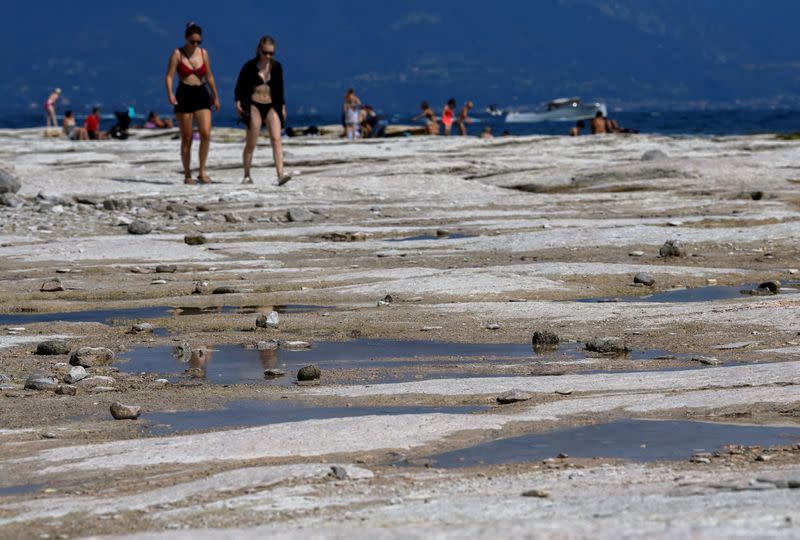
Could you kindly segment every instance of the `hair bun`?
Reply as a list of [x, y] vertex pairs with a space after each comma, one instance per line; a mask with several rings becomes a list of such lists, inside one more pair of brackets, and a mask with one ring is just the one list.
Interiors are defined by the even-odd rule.
[[196, 25], [196, 22], [194, 21], [190, 21], [186, 23], [185, 28], [187, 29], [191, 27]]

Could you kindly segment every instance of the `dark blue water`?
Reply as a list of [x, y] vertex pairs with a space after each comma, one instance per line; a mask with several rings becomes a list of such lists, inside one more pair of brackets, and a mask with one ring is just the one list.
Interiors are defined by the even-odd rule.
[[[778, 109], [769, 110], [658, 111], [654, 112], [610, 111], [609, 117], [615, 119], [624, 127], [634, 129], [647, 134], [682, 135], [739, 135], [763, 133], [790, 133], [800, 131], [800, 110]], [[494, 134], [499, 135], [506, 131], [513, 135], [566, 135], [572, 126], [572, 122], [550, 122], [531, 124], [506, 124], [503, 117], [493, 117], [479, 113], [473, 115], [475, 122], [469, 126], [470, 135], [478, 135], [486, 125], [491, 127]], [[44, 117], [36, 111], [0, 116], [0, 128], [44, 127]], [[338, 114], [320, 115], [290, 115], [289, 126], [296, 126], [339, 124], [340, 120]], [[238, 125], [232, 111], [224, 110], [215, 114], [213, 122], [217, 126], [232, 127]], [[412, 124], [411, 119], [417, 111], [406, 113], [385, 113], [385, 117], [391, 124]], [[101, 122], [101, 129], [109, 129], [114, 123], [113, 115], [105, 114]], [[132, 124], [143, 124], [144, 118], [137, 117]], [[168, 111], [159, 111], [163, 117], [172, 117]], [[78, 122], [82, 123], [83, 117], [78, 115]]]

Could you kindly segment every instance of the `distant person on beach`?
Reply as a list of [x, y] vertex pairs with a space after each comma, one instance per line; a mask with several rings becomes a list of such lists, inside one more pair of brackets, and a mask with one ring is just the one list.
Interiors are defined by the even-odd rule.
[[379, 138], [385, 136], [385, 132], [388, 122], [382, 118], [370, 105], [364, 105], [362, 109], [362, 119], [361, 124], [362, 136], [366, 138]]
[[[169, 104], [174, 105], [174, 111], [181, 134], [181, 157], [185, 184], [197, 184], [191, 174], [191, 148], [193, 136], [193, 121], [196, 122], [200, 139], [198, 181], [206, 184], [211, 182], [206, 170], [206, 164], [209, 151], [211, 132], [211, 106], [218, 112], [220, 108], [219, 97], [211, 67], [208, 52], [200, 47], [202, 43], [202, 28], [193, 22], [186, 24], [185, 35], [185, 43], [182, 47], [174, 49], [169, 58], [165, 81]], [[173, 95], [173, 77], [176, 72], [179, 79], [177, 90]]]
[[359, 129], [362, 103], [355, 93], [354, 89], [350, 88], [347, 92], [344, 98], [342, 112], [345, 129], [345, 135], [348, 140], [354, 140], [360, 136]]
[[105, 134], [100, 129], [99, 107], [94, 107], [91, 112], [86, 118], [84, 122], [84, 128], [86, 131], [88, 139], [93, 140], [97, 140], [105, 138]]
[[584, 128], [585, 128], [585, 124], [583, 120], [578, 120], [580, 121], [577, 121], [574, 127], [570, 129], [569, 134], [571, 136], [579, 136]]
[[472, 119], [468, 116], [470, 111], [473, 107], [473, 103], [471, 101], [467, 101], [460, 111], [457, 118], [456, 122], [459, 129], [460, 135], [465, 136], [468, 134], [466, 124], [472, 123]]
[[594, 118], [592, 120], [590, 126], [592, 134], [603, 134], [607, 133], [608, 125], [604, 116], [601, 111], [597, 111]]
[[44, 108], [46, 116], [46, 128], [49, 132], [50, 127], [57, 129], [58, 125], [55, 107], [58, 100], [61, 96], [62, 92], [60, 88], [55, 88], [50, 94], [44, 104]]
[[454, 121], [454, 113], [456, 106], [456, 100], [452, 98], [447, 101], [447, 102], [443, 108], [441, 116], [445, 136], [449, 136], [451, 134], [453, 121]]
[[493, 136], [491, 127], [487, 126], [483, 129], [483, 130], [480, 136], [481, 139], [493, 139]]
[[77, 124], [73, 111], [69, 110], [65, 112], [62, 124], [62, 129], [65, 136], [71, 140], [88, 140], [89, 138], [86, 128], [77, 126]]
[[412, 121], [416, 121], [422, 118], [426, 118], [426, 135], [439, 135], [439, 128], [436, 116], [432, 109], [430, 107], [427, 101], [423, 101], [420, 106], [422, 112], [413, 118]]
[[261, 37], [256, 48], [256, 56], [245, 63], [240, 71], [234, 91], [236, 110], [247, 127], [246, 141], [242, 156], [244, 172], [243, 184], [252, 184], [251, 169], [253, 155], [262, 126], [266, 125], [269, 134], [279, 187], [291, 179], [291, 175], [284, 172], [281, 132], [286, 120], [286, 111], [282, 65], [275, 59], [276, 45], [274, 38], [265, 35]]
[[151, 111], [148, 116], [144, 125], [144, 128], [149, 129], [160, 129], [173, 128], [173, 123], [171, 118], [162, 119], [155, 111]]

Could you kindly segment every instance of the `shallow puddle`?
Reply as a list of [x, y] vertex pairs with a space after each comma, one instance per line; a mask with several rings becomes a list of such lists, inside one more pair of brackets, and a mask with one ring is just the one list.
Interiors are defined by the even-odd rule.
[[[174, 376], [186, 376], [220, 384], [252, 383], [257, 382], [283, 385], [292, 384], [298, 369], [312, 363], [323, 369], [384, 368], [399, 368], [423, 365], [420, 358], [443, 357], [455, 357], [447, 362], [453, 364], [470, 359], [483, 361], [487, 359], [517, 357], [531, 359], [534, 355], [530, 345], [506, 344], [471, 344], [429, 341], [363, 340], [343, 342], [315, 342], [310, 349], [298, 350], [275, 349], [263, 350], [248, 349], [238, 345], [194, 345], [191, 357], [186, 363], [180, 360], [171, 346], [139, 347], [121, 355], [118, 367], [123, 371], [132, 373], [151, 372]], [[263, 379], [265, 369], [280, 369], [286, 371], [286, 376], [268, 380]], [[397, 377], [381, 378], [379, 382], [397, 381]], [[447, 371], [446, 376], [454, 376], [455, 371]]]
[[435, 467], [454, 468], [493, 464], [522, 463], [554, 458], [563, 453], [573, 457], [590, 458], [594, 457], [627, 459], [636, 461], [681, 460], [690, 458], [695, 451], [703, 450], [711, 452], [725, 445], [763, 446], [786, 445], [800, 441], [800, 427], [796, 428], [739, 425], [686, 421], [626, 420], [577, 428], [497, 440], [460, 450], [434, 455], [429, 458]]
[[164, 318], [178, 316], [212, 314], [241, 314], [268, 313], [273, 310], [279, 313], [305, 313], [330, 309], [330, 306], [320, 306], [296, 304], [287, 305], [261, 306], [231, 306], [185, 307], [157, 306], [138, 308], [128, 308], [67, 312], [43, 313], [22, 313], [0, 314], [0, 325], [22, 325], [35, 323], [60, 321], [67, 322], [94, 322], [111, 325], [116, 321], [128, 320], [135, 321], [158, 318]]
[[[323, 369], [339, 369], [364, 370], [364, 377], [358, 377], [358, 382], [387, 383], [428, 378], [443, 378], [508, 376], [507, 369], [520, 366], [534, 367], [538, 361], [543, 365], [554, 362], [579, 362], [587, 358], [583, 345], [578, 343], [567, 343], [556, 349], [535, 352], [530, 345], [508, 344], [460, 343], [434, 341], [409, 341], [362, 339], [344, 342], [315, 342], [309, 349], [293, 350], [280, 348], [261, 350], [246, 348], [240, 345], [191, 344], [191, 353], [178, 351], [175, 346], [166, 345], [137, 347], [120, 355], [117, 365], [121, 371], [132, 373], [148, 372], [160, 374], [174, 379], [180, 377], [203, 380], [217, 384], [257, 383], [261, 384], [294, 385], [297, 369], [313, 363]], [[636, 360], [676, 359], [666, 351], [655, 349], [643, 351], [635, 350], [617, 358]], [[285, 376], [265, 379], [264, 371], [268, 369], [277, 369], [286, 372]], [[487, 369], [472, 370], [479, 363]], [[596, 355], [598, 362], [609, 356]], [[425, 368], [425, 372], [411, 368]], [[382, 368], [379, 372], [367, 371]]]
[[452, 233], [454, 234], [442, 235], [431, 235], [431, 234], [400, 238], [388, 239], [385, 241], [392, 242], [420, 241], [427, 240], [447, 240], [467, 238], [472, 238], [476, 235], [471, 235], [459, 233]]
[[30, 493], [37, 491], [46, 485], [42, 483], [37, 483], [35, 484], [27, 484], [17, 485], [5, 487], [0, 487], [0, 497], [5, 496], [12, 496]]
[[318, 406], [284, 400], [249, 400], [229, 402], [223, 409], [199, 411], [156, 412], [142, 414], [141, 419], [148, 423], [143, 433], [155, 436], [161, 436], [190, 431], [255, 426], [316, 419], [340, 418], [375, 415], [426, 414], [430, 413], [465, 414], [487, 410], [490, 407], [468, 406], [440, 407], [395, 406], [377, 407], [344, 407]]
[[[694, 288], [678, 289], [660, 292], [649, 295], [639, 296], [604, 297], [599, 298], [579, 299], [578, 302], [591, 303], [616, 302], [652, 302], [671, 303], [702, 302], [745, 298], [750, 297], [763, 298], [764, 296], [750, 294], [757, 289], [758, 284], [754, 283], [734, 286], [709, 286]], [[800, 291], [795, 282], [785, 284], [778, 295], [766, 295], [766, 297], [780, 296], [782, 294], [794, 294]]]

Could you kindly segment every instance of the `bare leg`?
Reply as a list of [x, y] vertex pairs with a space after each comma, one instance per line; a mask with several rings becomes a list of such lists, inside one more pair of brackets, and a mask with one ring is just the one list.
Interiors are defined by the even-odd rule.
[[184, 175], [185, 183], [194, 183], [191, 173], [190, 163], [191, 159], [192, 134], [192, 127], [193, 113], [175, 113], [180, 130], [181, 140], [181, 147], [180, 152]]
[[460, 135], [465, 136], [467, 135], [467, 131], [466, 127], [465, 122], [461, 121], [459, 123], [458, 121], [459, 132], [460, 130]]
[[280, 118], [275, 110], [271, 109], [267, 116], [267, 126], [270, 138], [275, 166], [279, 182], [280, 184], [284, 178], [284, 168], [282, 147], [281, 134], [281, 125]]
[[251, 178], [251, 167], [254, 150], [256, 148], [258, 136], [262, 126], [262, 121], [261, 114], [255, 106], [251, 104], [250, 109], [250, 122], [247, 129], [245, 146], [242, 154], [244, 174], [244, 180], [246, 181]]
[[211, 113], [210, 109], [202, 109], [194, 113], [198, 129], [200, 139], [199, 158], [199, 164], [198, 179], [205, 183], [211, 182], [206, 171], [206, 165], [209, 151], [211, 136]]

